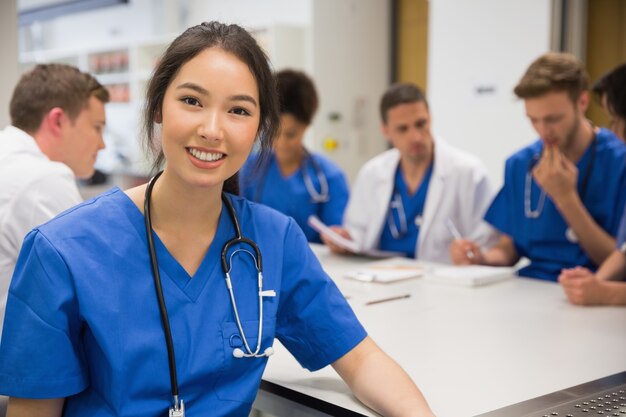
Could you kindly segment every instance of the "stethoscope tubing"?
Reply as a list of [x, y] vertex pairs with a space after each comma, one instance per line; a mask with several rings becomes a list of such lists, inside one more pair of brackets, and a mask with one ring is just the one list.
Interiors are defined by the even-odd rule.
[[[314, 203], [324, 203], [330, 200], [328, 180], [324, 172], [317, 162], [307, 149], [304, 148], [305, 155], [303, 159], [301, 168], [305, 186], [309, 195]], [[261, 173], [260, 178], [254, 197], [254, 202], [260, 202], [262, 194], [264, 188], [269, 167], [269, 161], [264, 161], [263, 170]], [[314, 170], [320, 184], [320, 192], [316, 190], [307, 168], [308, 163], [310, 163]]]
[[[221, 197], [233, 223], [236, 236], [225, 244], [221, 253], [221, 264], [225, 277], [226, 285], [228, 290], [237, 326], [247, 353], [242, 352], [241, 356], [233, 355], [237, 357], [253, 357], [257, 358], [271, 355], [273, 351], [270, 346], [263, 354], [259, 353], [261, 348], [263, 327], [263, 291], [262, 258], [260, 250], [254, 241], [242, 236], [241, 229], [233, 205], [223, 191]], [[257, 346], [253, 352], [250, 347], [242, 326], [235, 300], [230, 273], [232, 266], [232, 256], [239, 251], [244, 251], [252, 256], [257, 272], [257, 278], [259, 310], [259, 321]], [[151, 218], [151, 198], [154, 185], [157, 179], [162, 175], [162, 170], [150, 180], [146, 188], [144, 204], [144, 215], [146, 234], [151, 267], [163, 330], [167, 348], [170, 383], [174, 409], [170, 408], [170, 415], [184, 415], [184, 403], [182, 399], [179, 400], [179, 391], [173, 339], [163, 292], [153, 234]], [[249, 250], [241, 249], [236, 249], [230, 257], [231, 263], [227, 261], [228, 250], [234, 245], [240, 243], [248, 245], [254, 251], [253, 255]]]
[[148, 246], [153, 277], [165, 339], [167, 348], [171, 390], [172, 395], [176, 406], [178, 402], [178, 391], [177, 374], [175, 358], [175, 354], [168, 315], [163, 293], [157, 258], [153, 236], [153, 232], [151, 218], [151, 197], [153, 188], [156, 181], [161, 175], [162, 171], [154, 176], [150, 181], [146, 189], [144, 204], [144, 216]]
[[[407, 234], [408, 230], [408, 226], [405, 209], [403, 204], [402, 199], [399, 193], [394, 192], [392, 200], [390, 204], [390, 212], [387, 218], [389, 227], [393, 238], [397, 240], [401, 239]], [[393, 211], [394, 207], [397, 213], [400, 223], [400, 228], [397, 227], [395, 220], [393, 217]]]
[[[397, 240], [402, 239], [408, 232], [408, 221], [401, 195], [394, 182], [394, 186], [392, 192], [392, 198], [389, 204], [389, 208], [387, 218], [387, 223], [393, 238]], [[423, 209], [415, 217], [415, 222], [416, 226], [421, 227], [423, 213]], [[394, 208], [397, 213], [400, 224], [400, 229], [397, 225], [393, 214]]]
[[[524, 189], [524, 204], [525, 216], [526, 218], [535, 219], [539, 218], [542, 212], [546, 196], [542, 189], [537, 206], [533, 211], [531, 207], [532, 203], [532, 170], [541, 157], [541, 154], [536, 154], [532, 159], [526, 173]], [[591, 154], [589, 163], [585, 172], [581, 186], [580, 198], [583, 202], [588, 188], [588, 183], [595, 164], [596, 153], [597, 149], [597, 135], [594, 127], [593, 133]]]

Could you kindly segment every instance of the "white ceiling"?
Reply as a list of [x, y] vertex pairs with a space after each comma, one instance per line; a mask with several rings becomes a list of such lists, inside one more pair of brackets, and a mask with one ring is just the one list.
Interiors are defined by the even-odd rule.
[[66, 3], [72, 2], [74, 0], [17, 0], [18, 11], [28, 10], [46, 6], [56, 5]]

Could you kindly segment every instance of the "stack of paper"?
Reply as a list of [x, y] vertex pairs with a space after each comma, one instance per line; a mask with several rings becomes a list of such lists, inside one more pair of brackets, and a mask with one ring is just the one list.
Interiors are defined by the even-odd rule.
[[478, 265], [466, 265], [462, 266], [450, 266], [434, 268], [425, 278], [430, 281], [441, 283], [472, 287], [484, 285], [513, 278], [515, 275], [514, 269], [509, 267], [498, 267]]

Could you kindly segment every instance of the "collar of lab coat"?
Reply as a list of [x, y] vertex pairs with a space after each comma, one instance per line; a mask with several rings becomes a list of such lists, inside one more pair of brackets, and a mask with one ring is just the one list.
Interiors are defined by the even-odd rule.
[[9, 154], [18, 153], [26, 153], [41, 158], [48, 159], [46, 155], [40, 149], [34, 137], [22, 130], [11, 125], [7, 125], [0, 133], [3, 139], [2, 143], [0, 144], [3, 148], [5, 153]]
[[[416, 256], [418, 256], [419, 249], [430, 232], [434, 215], [437, 211], [443, 199], [445, 183], [451, 172], [454, 168], [454, 163], [451, 157], [451, 147], [442, 138], [434, 138], [434, 165], [423, 213], [423, 222], [420, 230]], [[387, 212], [387, 207], [392, 196], [395, 180], [395, 173], [400, 160], [400, 153], [396, 148], [389, 151], [386, 166], [390, 168], [381, 172], [375, 187], [378, 191], [378, 195], [383, 196], [375, 202], [381, 205], [379, 212]], [[384, 219], [387, 217], [383, 217], [383, 223], [380, 227], [384, 227]]]

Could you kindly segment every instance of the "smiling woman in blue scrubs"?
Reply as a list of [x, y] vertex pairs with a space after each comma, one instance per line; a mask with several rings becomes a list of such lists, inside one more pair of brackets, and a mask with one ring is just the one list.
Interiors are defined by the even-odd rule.
[[303, 143], [305, 133], [312, 121], [318, 106], [318, 96], [312, 80], [304, 73], [292, 70], [284, 70], [275, 74], [280, 104], [280, 130], [274, 142], [274, 153], [268, 158], [259, 158], [258, 154], [251, 155], [241, 172], [240, 183], [242, 195], [248, 199], [271, 207], [293, 218], [302, 229], [309, 242], [321, 243], [320, 234], [308, 225], [307, 220], [312, 215], [316, 215], [324, 223], [330, 225], [340, 225], [349, 196], [348, 185], [344, 174], [338, 166], [322, 155], [308, 152]]
[[[150, 184], [124, 191], [117, 188], [73, 208], [31, 232], [25, 240], [11, 284], [0, 351], [0, 394], [9, 395], [8, 416], [164, 416], [168, 409], [182, 412], [183, 401], [189, 416], [248, 416], [275, 337], [279, 339], [303, 366], [314, 371], [331, 363], [361, 400], [386, 416], [431, 416], [427, 403], [407, 375], [368, 337], [338, 289], [322, 269], [297, 225], [286, 216], [233, 195], [237, 184], [236, 175], [258, 137], [265, 152], [269, 149], [278, 118], [274, 84], [266, 58], [252, 37], [240, 27], [213, 22], [191, 27], [174, 41], [163, 56], [148, 86], [145, 121], [148, 143], [156, 153], [155, 166], [165, 168]], [[261, 266], [266, 277], [259, 288]], [[244, 238], [231, 242], [240, 233]], [[164, 340], [171, 334], [171, 345]]]
[[626, 200], [626, 145], [609, 130], [596, 128], [584, 117], [589, 101], [587, 76], [582, 63], [570, 53], [548, 53], [535, 60], [528, 69], [515, 89], [516, 96], [524, 100], [527, 115], [540, 138], [511, 156], [506, 162], [504, 184], [485, 215], [485, 219], [503, 233], [500, 242], [490, 249], [483, 252], [476, 244], [461, 239], [454, 242], [450, 251], [455, 263], [480, 263], [494, 265], [513, 265], [522, 257], [528, 258], [531, 263], [517, 272], [521, 275], [555, 282], [562, 269], [579, 265], [594, 270], [605, 260], [614, 249], [617, 231]]

